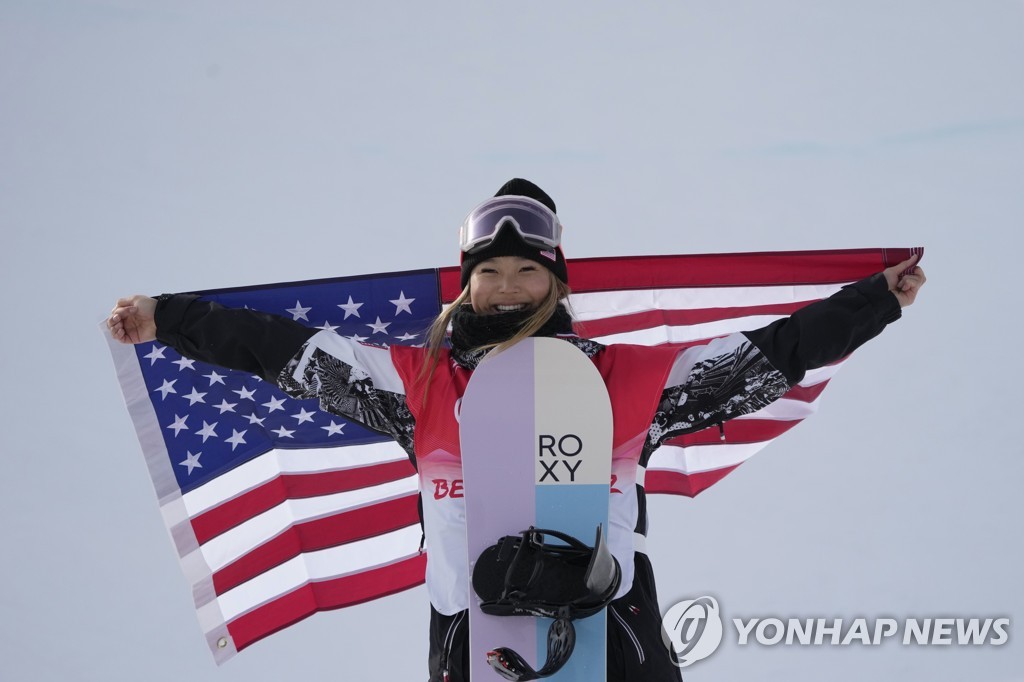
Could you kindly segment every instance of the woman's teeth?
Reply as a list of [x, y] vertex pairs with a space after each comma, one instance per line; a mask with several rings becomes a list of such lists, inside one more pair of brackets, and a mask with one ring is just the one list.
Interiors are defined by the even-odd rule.
[[522, 310], [526, 307], [525, 304], [517, 304], [515, 305], [499, 305], [495, 306], [498, 311], [503, 312], [510, 312]]

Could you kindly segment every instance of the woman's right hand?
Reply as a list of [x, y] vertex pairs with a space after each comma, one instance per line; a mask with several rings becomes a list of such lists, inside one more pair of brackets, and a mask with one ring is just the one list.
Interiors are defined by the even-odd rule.
[[130, 344], [137, 344], [156, 340], [156, 326], [155, 319], [156, 299], [142, 295], [136, 295], [130, 297], [118, 299], [108, 319], [107, 324], [113, 338], [121, 343]]

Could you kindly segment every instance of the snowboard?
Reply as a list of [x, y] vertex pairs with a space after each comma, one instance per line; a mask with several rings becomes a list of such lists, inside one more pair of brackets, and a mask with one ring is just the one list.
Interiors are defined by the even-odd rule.
[[[584, 353], [566, 340], [533, 337], [482, 360], [467, 385], [460, 408], [460, 430], [470, 571], [483, 550], [505, 536], [518, 534], [531, 527], [562, 531], [592, 546], [599, 523], [607, 540], [613, 429], [610, 399], [600, 373]], [[487, 652], [505, 646], [521, 654], [537, 671], [545, 662], [550, 619], [525, 616], [494, 616], [481, 612], [479, 599], [470, 586], [470, 673], [474, 682], [502, 679], [487, 663]], [[566, 665], [549, 679], [560, 681], [604, 681], [606, 666], [606, 609], [575, 622], [576, 646]]]

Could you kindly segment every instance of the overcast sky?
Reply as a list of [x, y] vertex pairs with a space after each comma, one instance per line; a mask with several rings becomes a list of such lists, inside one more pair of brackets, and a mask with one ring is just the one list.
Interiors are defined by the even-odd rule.
[[654, 499], [650, 545], [663, 605], [710, 593], [732, 617], [1010, 617], [1010, 643], [997, 647], [794, 647], [727, 644], [687, 671], [687, 682], [738, 680], [1024, 680], [1022, 546], [1024, 448], [1015, 433], [1021, 419], [1020, 315], [1016, 256], [1024, 241], [1024, 7], [1020, 0], [861, 2], [470, 3], [262, 2], [0, 0], [0, 281], [12, 304], [0, 337], [2, 379], [0, 509], [0, 680], [136, 680], [426, 679], [427, 599], [422, 588], [363, 606], [318, 615], [252, 646], [218, 669], [207, 650], [98, 326], [117, 296], [401, 270], [456, 263], [456, 227], [467, 211], [512, 176], [530, 177], [558, 203], [569, 257], [922, 245], [930, 284], [903, 320], [856, 354], [833, 381], [817, 414], [697, 499]]

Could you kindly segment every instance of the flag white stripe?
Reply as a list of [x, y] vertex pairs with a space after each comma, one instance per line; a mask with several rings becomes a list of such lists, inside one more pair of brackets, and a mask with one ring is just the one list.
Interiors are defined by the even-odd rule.
[[341, 446], [332, 448], [276, 449], [251, 460], [183, 495], [184, 502], [189, 513], [194, 516], [218, 506], [283, 474], [323, 473], [409, 459], [407, 455], [394, 441], [354, 446]]
[[804, 387], [809, 387], [817, 385], [834, 377], [841, 367], [843, 363], [837, 363], [819, 368], [808, 370], [805, 374], [804, 378], [800, 381], [798, 385]]
[[840, 289], [842, 284], [769, 286], [756, 288], [744, 287], [699, 287], [664, 289], [574, 293], [570, 296], [570, 303], [576, 319], [583, 321], [614, 317], [656, 310], [695, 310], [709, 308], [725, 308], [780, 304], [817, 300], [826, 298]]
[[652, 456], [647, 468], [648, 473], [660, 470], [667, 470], [690, 474], [715, 470], [740, 464], [764, 448], [770, 441], [753, 443], [737, 444], [695, 445], [684, 447], [668, 444], [662, 446]]
[[416, 474], [397, 481], [336, 494], [288, 500], [258, 515], [211, 539], [202, 545], [201, 551], [207, 563], [213, 571], [217, 571], [293, 526], [300, 523], [410, 494], [419, 490]]
[[[196, 603], [196, 611], [200, 626], [205, 635], [209, 648], [218, 666], [238, 653], [226, 625], [226, 620], [218, 602], [214, 600], [206, 603]], [[221, 647], [220, 642], [225, 643]]]
[[110, 350], [124, 398], [145, 458], [149, 473], [161, 505], [181, 496], [168, 455], [161, 428], [147, 389], [136, 351], [135, 346], [123, 344], [113, 339], [104, 319], [99, 326]]
[[[779, 421], [799, 421], [815, 413], [817, 409], [817, 399], [811, 402], [782, 398], [752, 413], [731, 418], [733, 420], [753, 419]], [[724, 428], [728, 434], [728, 424], [724, 424]]]
[[342, 546], [304, 553], [222, 594], [218, 599], [220, 609], [227, 622], [309, 582], [323, 580], [366, 571], [376, 566], [394, 562], [407, 557], [416, 552], [420, 538], [420, 530], [418, 524], [409, 527]]
[[719, 337], [737, 332], [757, 329], [784, 317], [783, 315], [754, 315], [683, 326], [660, 325], [655, 327], [594, 337], [594, 340], [607, 345], [615, 344], [656, 345], [667, 343], [682, 343]]

